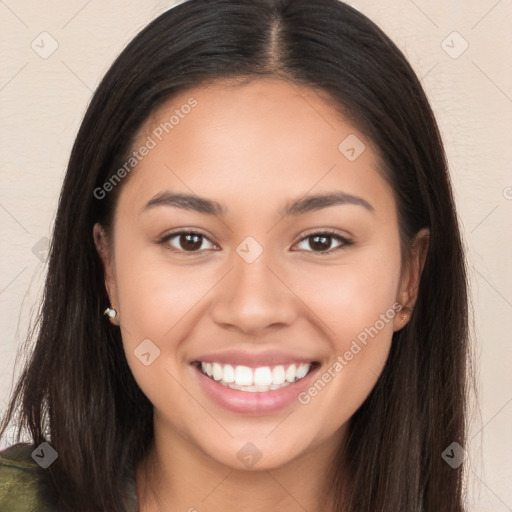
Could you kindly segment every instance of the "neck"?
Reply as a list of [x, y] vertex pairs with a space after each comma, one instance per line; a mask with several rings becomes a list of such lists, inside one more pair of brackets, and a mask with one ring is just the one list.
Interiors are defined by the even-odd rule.
[[242, 470], [219, 463], [171, 429], [164, 429], [155, 422], [155, 437], [147, 457], [137, 466], [136, 477], [139, 512], [172, 512], [176, 511], [201, 512], [223, 512], [233, 509], [234, 505], [245, 512], [265, 512], [269, 510], [284, 512], [300, 511], [317, 512], [330, 510], [326, 501], [326, 487], [333, 454], [339, 445], [340, 432], [280, 467], [263, 470]]

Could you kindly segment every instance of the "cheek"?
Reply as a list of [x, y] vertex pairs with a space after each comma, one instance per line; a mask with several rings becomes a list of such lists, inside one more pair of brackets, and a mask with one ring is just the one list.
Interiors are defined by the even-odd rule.
[[[194, 328], [202, 300], [212, 285], [211, 280], [217, 280], [218, 276], [207, 276], [200, 266], [186, 268], [169, 264], [158, 250], [142, 247], [138, 248], [131, 245], [131, 249], [116, 259], [116, 275], [123, 344], [127, 360], [136, 382], [158, 411], [165, 411], [173, 417], [175, 426], [183, 424], [183, 435], [187, 434], [184, 425], [185, 418], [201, 420], [201, 411], [200, 407], [190, 409], [190, 399], [179, 384], [185, 378], [183, 362], [185, 355], [186, 344], [180, 344]], [[123, 246], [120, 242], [118, 254], [122, 254]], [[169, 404], [172, 395], [172, 408], [170, 413]], [[149, 357], [142, 355], [149, 353]]]
[[138, 251], [134, 249], [130, 254], [116, 259], [116, 276], [118, 289], [119, 305], [122, 317], [122, 323], [131, 338], [139, 338], [172, 339], [171, 333], [180, 330], [182, 321], [194, 308], [211, 287], [211, 278], [205, 274], [206, 267], [197, 266], [189, 267], [170, 264], [158, 250], [146, 247]]
[[400, 279], [400, 252], [391, 245], [381, 250], [370, 249], [360, 252], [352, 259], [347, 258], [346, 264], [302, 272], [298, 283], [298, 294], [318, 319], [324, 335], [330, 344], [328, 360], [324, 361], [324, 365], [314, 384], [303, 396], [301, 403], [309, 405], [334, 428], [348, 420], [362, 404], [371, 391], [382, 371], [388, 356], [393, 334], [393, 320], [397, 313], [396, 296]]
[[[296, 274], [295, 281], [297, 294], [311, 311], [316, 314], [337, 351], [344, 351], [347, 342], [355, 338], [368, 327], [372, 326], [380, 319], [382, 314], [393, 317], [395, 312], [392, 308], [395, 303], [400, 280], [400, 251], [391, 245], [380, 249], [369, 247], [349, 255], [342, 264], [334, 265], [303, 266]], [[384, 325], [378, 324], [387, 336], [393, 332], [392, 322], [388, 321]]]

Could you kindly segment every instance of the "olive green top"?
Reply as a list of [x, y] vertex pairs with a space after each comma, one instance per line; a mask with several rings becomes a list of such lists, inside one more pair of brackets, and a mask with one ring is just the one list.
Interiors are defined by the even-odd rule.
[[[57, 494], [46, 470], [38, 464], [32, 456], [37, 446], [27, 443], [17, 443], [0, 452], [0, 512], [56, 512], [60, 510], [57, 506]], [[135, 481], [131, 478], [127, 483], [127, 489], [130, 499], [130, 507], [127, 512], [138, 512]]]

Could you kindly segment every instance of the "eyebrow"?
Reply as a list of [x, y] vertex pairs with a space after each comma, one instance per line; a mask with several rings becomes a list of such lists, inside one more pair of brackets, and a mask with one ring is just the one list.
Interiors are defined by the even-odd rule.
[[[337, 205], [344, 205], [348, 204], [361, 206], [367, 210], [373, 213], [374, 209], [372, 205], [363, 198], [342, 192], [338, 191], [336, 192], [305, 196], [287, 203], [279, 212], [282, 217], [297, 216], [316, 211], [329, 207]], [[225, 216], [228, 210], [225, 206], [216, 201], [194, 195], [165, 191], [154, 196], [143, 208], [143, 212], [159, 206], [173, 207], [209, 215], [221, 216]]]

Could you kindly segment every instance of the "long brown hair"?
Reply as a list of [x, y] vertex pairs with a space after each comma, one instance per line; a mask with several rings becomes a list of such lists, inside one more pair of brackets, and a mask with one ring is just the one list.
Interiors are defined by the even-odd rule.
[[454, 441], [464, 447], [467, 380], [468, 323], [465, 263], [443, 145], [431, 107], [412, 68], [395, 44], [368, 18], [339, 0], [190, 0], [165, 12], [139, 33], [113, 63], [91, 100], [73, 147], [62, 190], [51, 243], [48, 272], [35, 345], [14, 390], [0, 435], [16, 415], [18, 427], [27, 429], [36, 445], [47, 439], [60, 455], [48, 469], [63, 508], [75, 511], [98, 510], [121, 512], [126, 509], [123, 468], [131, 468], [144, 457], [153, 437], [153, 407], [134, 380], [125, 358], [120, 332], [102, 317], [108, 300], [104, 286], [103, 269], [92, 240], [93, 226], [97, 221], [108, 227], [121, 185], [101, 200], [94, 192], [124, 163], [138, 129], [155, 109], [178, 92], [214, 78], [273, 76], [328, 93], [336, 107], [379, 149], [382, 173], [395, 190], [402, 244], [426, 226], [430, 231], [429, 246], [415, 307], [408, 325], [394, 335], [388, 361], [374, 389], [349, 422], [347, 441], [329, 474], [336, 510], [347, 512], [462, 512], [462, 466], [452, 469], [440, 455]]

